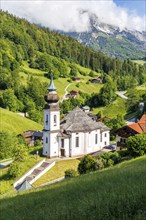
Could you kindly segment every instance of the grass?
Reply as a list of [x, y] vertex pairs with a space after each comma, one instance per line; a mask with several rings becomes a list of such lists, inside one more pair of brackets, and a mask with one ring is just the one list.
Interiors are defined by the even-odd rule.
[[134, 62], [138, 64], [143, 65], [146, 63], [146, 61], [142, 60], [131, 60]]
[[34, 183], [33, 185], [35, 186], [39, 186], [46, 183], [47, 182], [54, 180], [63, 176], [64, 176], [64, 172], [68, 169], [73, 169], [77, 170], [78, 164], [79, 164], [79, 160], [75, 159], [71, 159], [73, 160], [68, 160], [58, 161], [53, 168], [52, 168], [45, 174], [35, 182]]
[[123, 99], [119, 97], [111, 104], [111, 105], [103, 107], [95, 108], [93, 109], [93, 113], [96, 114], [100, 111], [102, 111], [103, 116], [111, 117], [112, 118], [119, 114], [121, 114], [125, 116], [126, 114], [126, 101]]
[[29, 130], [42, 130], [43, 126], [29, 119], [23, 117], [17, 114], [12, 112], [5, 109], [0, 108], [0, 131], [6, 131], [13, 132], [17, 134], [23, 133], [24, 131]]
[[25, 161], [20, 163], [19, 163], [21, 168], [21, 172], [18, 178], [14, 179], [9, 177], [8, 171], [9, 167], [3, 168], [5, 169], [0, 169], [0, 194], [8, 193], [9, 191], [14, 190], [13, 185], [14, 181], [24, 174], [26, 172], [31, 168], [37, 163], [41, 160], [43, 159], [39, 155], [37, 161], [36, 158], [35, 152], [37, 150], [37, 147], [35, 151], [34, 151], [33, 147], [32, 149], [31, 147], [31, 152], [33, 149], [34, 152], [31, 154], [32, 153], [28, 154], [28, 155]]
[[146, 177], [145, 173], [146, 165], [146, 155], [133, 160], [124, 162], [114, 167], [105, 170], [84, 175], [45, 187], [31, 190], [17, 194], [15, 193], [1, 198], [1, 220], [11, 219], [12, 220], [37, 220], [41, 219], [46, 220], [111, 220], [146, 220], [146, 193], [145, 195], [146, 187]]
[[[87, 74], [86, 76], [83, 76], [79, 74], [78, 76], [81, 77], [81, 82], [79, 82], [79, 88], [76, 86], [78, 83], [74, 81], [72, 81], [70, 86], [69, 85], [68, 91], [74, 90], [81, 91], [85, 93], [90, 93], [88, 94], [94, 93], [92, 92], [98, 93], [101, 88], [104, 85], [100, 84], [96, 84], [92, 83], [86, 84], [89, 80], [91, 77], [88, 75], [91, 70], [87, 68], [85, 68], [79, 65], [76, 65], [79, 70]], [[42, 82], [47, 82], [49, 85], [50, 81], [46, 76], [45, 78], [44, 74], [47, 72], [36, 69], [30, 68], [27, 62], [23, 62], [21, 73], [20, 71], [19, 75], [21, 76], [22, 82], [25, 86], [27, 83], [27, 79], [28, 75], [31, 75], [36, 78]], [[68, 84], [70, 84], [69, 81], [68, 83], [69, 78], [61, 78], [54, 80], [55, 85], [57, 89], [57, 92], [60, 97], [61, 100], [62, 98], [65, 93], [65, 91], [64, 91]], [[96, 71], [95, 74], [97, 75]]]

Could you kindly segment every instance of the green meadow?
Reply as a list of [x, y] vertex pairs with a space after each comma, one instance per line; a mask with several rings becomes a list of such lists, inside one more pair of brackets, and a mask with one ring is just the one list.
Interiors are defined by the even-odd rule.
[[146, 174], [145, 176], [146, 169], [146, 156], [131, 160], [121, 163], [114, 167], [84, 175], [74, 178], [68, 179], [56, 184], [19, 193], [13, 193], [1, 198], [1, 220], [41, 220], [95, 220], [146, 220]]
[[9, 111], [5, 109], [0, 108], [0, 131], [4, 131], [13, 132], [17, 134], [23, 133], [24, 131], [29, 130], [42, 130], [43, 126], [31, 120], [21, 116], [16, 113]]

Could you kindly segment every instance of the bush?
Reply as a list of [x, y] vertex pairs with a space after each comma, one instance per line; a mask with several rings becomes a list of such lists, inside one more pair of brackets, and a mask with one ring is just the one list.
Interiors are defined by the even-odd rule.
[[121, 157], [118, 152], [115, 152], [111, 154], [110, 159], [111, 159], [115, 162], [113, 163], [116, 164], [120, 162], [121, 161]]
[[76, 87], [79, 88], [80, 86], [79, 82], [78, 84], [77, 82]]
[[18, 162], [14, 161], [16, 162], [11, 163], [9, 168], [8, 173], [12, 178], [14, 178], [18, 177], [21, 173], [21, 167], [20, 167]]
[[25, 146], [24, 145], [20, 145], [16, 147], [14, 151], [15, 161], [20, 162], [24, 162], [25, 161], [28, 154]]
[[104, 168], [104, 160], [100, 159], [98, 159], [97, 162], [97, 169], [99, 170]]
[[134, 136], [129, 137], [126, 143], [128, 150], [129, 154], [132, 156], [140, 156], [144, 155], [145, 152], [146, 154], [146, 135], [145, 133], [143, 134], [138, 134]]
[[97, 168], [97, 163], [95, 159], [90, 155], [85, 155], [87, 156], [84, 156], [78, 166], [78, 171], [80, 174], [84, 174], [91, 171], [95, 171]]
[[78, 175], [78, 172], [75, 170], [73, 169], [69, 169], [65, 171], [65, 178], [69, 178], [74, 177]]
[[38, 140], [40, 139], [34, 141], [34, 146], [41, 146], [42, 144], [42, 140]]

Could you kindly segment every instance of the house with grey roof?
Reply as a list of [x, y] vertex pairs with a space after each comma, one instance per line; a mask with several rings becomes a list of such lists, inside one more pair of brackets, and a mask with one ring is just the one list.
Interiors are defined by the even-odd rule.
[[47, 103], [44, 110], [44, 119], [43, 142], [43, 155], [44, 155], [50, 158], [55, 157], [70, 157], [81, 156], [81, 155], [93, 153], [102, 149], [104, 146], [109, 145], [110, 133], [110, 129], [105, 125], [101, 122], [97, 122], [87, 115], [83, 110], [78, 107], [71, 111], [60, 121], [59, 97], [56, 92], [56, 88], [53, 82], [52, 78], [49, 86], [47, 95], [45, 96], [45, 100]]

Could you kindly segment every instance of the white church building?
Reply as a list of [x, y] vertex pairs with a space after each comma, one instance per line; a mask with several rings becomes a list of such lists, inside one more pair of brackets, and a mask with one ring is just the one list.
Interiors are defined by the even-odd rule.
[[44, 155], [50, 158], [59, 157], [73, 157], [93, 153], [102, 149], [104, 146], [109, 145], [110, 133], [110, 129], [101, 122], [92, 121], [94, 120], [86, 114], [83, 110], [78, 107], [71, 111], [60, 121], [59, 97], [56, 92], [56, 88], [54, 84], [52, 77], [50, 84], [48, 88], [48, 93], [45, 97], [46, 104], [44, 110], [44, 118], [43, 141], [43, 155]]

